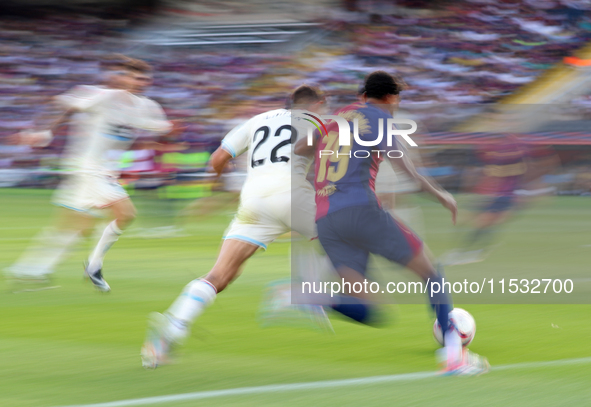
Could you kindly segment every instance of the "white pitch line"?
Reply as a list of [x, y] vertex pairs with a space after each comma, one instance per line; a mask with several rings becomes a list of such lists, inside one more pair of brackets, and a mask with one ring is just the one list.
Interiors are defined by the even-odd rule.
[[[255, 394], [273, 393], [302, 390], [309, 390], [384, 383], [389, 383], [403, 381], [415, 381], [439, 376], [437, 372], [430, 371], [402, 374], [337, 380], [258, 386], [198, 392], [124, 400], [94, 404], [73, 405], [61, 407], [118, 407], [141, 406], [192, 400], [196, 400], [219, 397]], [[517, 369], [552, 367], [567, 365], [591, 363], [591, 357], [586, 358], [568, 359], [540, 362], [527, 362], [507, 365], [493, 366], [490, 370], [499, 371]]]

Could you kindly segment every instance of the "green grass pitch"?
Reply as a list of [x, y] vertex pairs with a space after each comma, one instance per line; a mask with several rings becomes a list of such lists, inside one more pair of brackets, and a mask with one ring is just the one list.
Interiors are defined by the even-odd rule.
[[[333, 380], [436, 370], [431, 330], [433, 318], [424, 304], [389, 306], [390, 324], [381, 329], [367, 328], [333, 318], [335, 336], [296, 327], [259, 328], [256, 317], [265, 284], [288, 276], [288, 242], [279, 242], [249, 261], [242, 275], [197, 322], [177, 364], [150, 371], [141, 368], [139, 352], [144, 336], [147, 313], [165, 310], [188, 281], [207, 272], [215, 260], [219, 240], [231, 216], [220, 214], [189, 223], [190, 236], [164, 239], [144, 239], [125, 235], [109, 252], [103, 273], [114, 291], [104, 296], [82, 280], [82, 262], [89, 248], [82, 244], [59, 268], [55, 279], [59, 289], [14, 294], [8, 282], [0, 279], [0, 407], [48, 407], [107, 402], [138, 398], [244, 387]], [[471, 350], [488, 357], [493, 366], [518, 365], [473, 378], [436, 377], [362, 385], [216, 397], [207, 399], [153, 404], [164, 406], [549, 406], [567, 405], [578, 406], [591, 405], [591, 363], [518, 366], [522, 363], [591, 357], [591, 305], [464, 305], [474, 316], [479, 327]], [[485, 267], [492, 269], [519, 265], [542, 271], [557, 269], [588, 270], [591, 253], [590, 198], [553, 198], [539, 203], [510, 222], [498, 238], [504, 242], [484, 263], [447, 268], [448, 277]], [[0, 189], [0, 267], [5, 267], [17, 258], [33, 235], [51, 222], [50, 191]], [[429, 245], [437, 255], [453, 246], [448, 215], [434, 203], [424, 201], [423, 208]], [[140, 216], [135, 227], [150, 225], [149, 212], [161, 203], [138, 200]]]

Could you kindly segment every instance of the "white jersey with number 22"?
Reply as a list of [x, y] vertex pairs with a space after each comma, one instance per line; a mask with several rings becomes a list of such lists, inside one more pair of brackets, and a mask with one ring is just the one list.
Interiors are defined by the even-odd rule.
[[222, 141], [222, 148], [234, 157], [244, 153], [248, 151], [247, 168], [247, 177], [241, 193], [242, 199], [254, 196], [263, 197], [292, 191], [292, 182], [305, 182], [305, 178], [311, 159], [293, 154], [292, 145], [298, 139], [306, 135], [307, 126], [303, 124], [297, 118], [293, 117], [291, 110], [283, 109], [277, 109], [256, 116], [230, 131]]

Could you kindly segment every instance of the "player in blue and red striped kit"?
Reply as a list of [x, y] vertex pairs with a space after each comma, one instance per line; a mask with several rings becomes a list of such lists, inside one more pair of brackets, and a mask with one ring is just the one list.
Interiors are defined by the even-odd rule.
[[552, 188], [544, 187], [541, 177], [559, 165], [558, 158], [551, 147], [528, 145], [521, 141], [518, 135], [499, 133], [488, 138], [486, 143], [475, 147], [475, 156], [479, 169], [479, 175], [473, 183], [470, 192], [475, 193], [477, 198], [473, 209], [474, 215], [469, 224], [470, 230], [463, 239], [462, 246], [444, 255], [443, 260], [447, 265], [456, 265], [480, 262], [492, 251], [494, 238], [501, 226], [507, 222], [515, 213], [517, 209], [522, 209], [535, 197], [553, 192]]
[[[334, 121], [327, 126], [327, 134], [318, 138], [310, 149], [315, 148], [315, 181], [317, 212], [316, 216], [319, 240], [340, 277], [352, 284], [365, 278], [370, 253], [377, 254], [406, 267], [426, 281], [441, 283], [443, 277], [440, 270], [433, 266], [420, 239], [408, 228], [382, 209], [374, 188], [379, 164], [385, 157], [408, 174], [426, 191], [438, 199], [441, 204], [451, 212], [454, 224], [458, 206], [450, 194], [434, 186], [432, 182], [417, 173], [412, 162], [397, 149], [397, 142], [394, 136], [388, 146], [387, 127], [388, 119], [392, 119], [400, 100], [401, 85], [391, 74], [377, 70], [365, 79], [365, 103], [356, 103], [340, 110], [336, 114], [348, 121], [352, 135], [356, 121], [361, 143], [351, 137], [350, 146], [339, 144], [338, 124]], [[429, 296], [439, 322], [445, 329], [444, 372], [450, 374], [479, 374], [488, 371], [488, 363], [486, 359], [462, 349], [460, 337], [447, 315], [453, 307], [450, 295], [446, 293]], [[383, 137], [377, 145], [361, 145], [380, 138], [380, 133]], [[306, 153], [301, 145], [296, 145], [296, 153]]]

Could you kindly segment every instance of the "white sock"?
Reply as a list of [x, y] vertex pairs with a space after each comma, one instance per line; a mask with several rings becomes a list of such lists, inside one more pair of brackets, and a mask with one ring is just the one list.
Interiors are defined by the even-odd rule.
[[189, 283], [185, 288], [181, 294], [169, 308], [166, 313], [171, 321], [167, 330], [173, 340], [180, 341], [188, 334], [188, 330], [190, 326], [204, 311], [215, 300], [217, 293], [215, 289], [210, 283], [200, 279], [196, 279]]
[[447, 330], [444, 336], [444, 340], [447, 360], [447, 365], [449, 366], [452, 364], [458, 363], [461, 359], [462, 353], [462, 346], [461, 339], [456, 329], [452, 329]]
[[102, 268], [103, 259], [106, 253], [110, 248], [118, 239], [122, 232], [118, 227], [115, 219], [106, 227], [101, 237], [94, 250], [89, 258], [89, 262], [88, 269], [91, 274], [97, 271]]
[[11, 272], [31, 277], [48, 275], [52, 273], [56, 267], [67, 253], [70, 248], [79, 238], [79, 231], [75, 230], [58, 230], [50, 228], [42, 231], [35, 237], [32, 244], [23, 254], [16, 263], [9, 268]]

